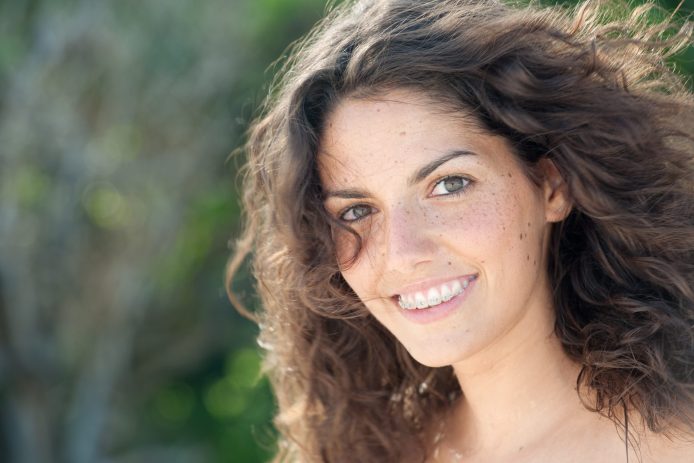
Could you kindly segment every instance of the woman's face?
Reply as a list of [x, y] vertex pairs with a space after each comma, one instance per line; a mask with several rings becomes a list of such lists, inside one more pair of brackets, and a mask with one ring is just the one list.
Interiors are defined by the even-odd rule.
[[346, 265], [354, 250], [354, 239], [336, 227], [334, 233], [343, 277], [376, 319], [392, 332], [417, 361], [432, 367], [458, 363], [490, 347], [516, 342], [551, 324], [552, 316], [545, 262], [550, 223], [562, 219], [567, 211], [563, 183], [550, 162], [544, 162], [546, 178], [540, 187], [531, 183], [505, 140], [481, 130], [473, 117], [441, 111], [441, 105], [410, 90], [398, 90], [371, 99], [346, 99], [328, 116], [319, 152], [319, 168], [327, 212], [359, 233], [364, 241], [355, 261]]

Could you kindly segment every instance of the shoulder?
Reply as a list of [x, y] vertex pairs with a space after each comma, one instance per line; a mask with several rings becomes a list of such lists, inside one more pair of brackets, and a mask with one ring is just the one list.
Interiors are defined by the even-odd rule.
[[640, 449], [643, 463], [694, 463], [694, 435], [671, 437], [659, 434], [650, 434], [644, 442], [642, 442], [636, 445]]

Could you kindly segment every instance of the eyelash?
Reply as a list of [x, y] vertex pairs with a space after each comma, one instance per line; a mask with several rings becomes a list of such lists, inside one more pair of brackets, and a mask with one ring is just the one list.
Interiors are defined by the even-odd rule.
[[[463, 194], [468, 189], [472, 182], [470, 178], [460, 175], [450, 175], [439, 179], [435, 182], [432, 190], [444, 182], [451, 179], [462, 179], [463, 183], [463, 186], [457, 190], [449, 193], [437, 195], [433, 195], [433, 197], [457, 197]], [[357, 204], [348, 207], [342, 210], [338, 214], [338, 219], [343, 222], [350, 223], [356, 223], [371, 215], [370, 213], [355, 219], [344, 219], [344, 216], [349, 212], [357, 208], [363, 208], [361, 207], [371, 208], [371, 206], [364, 204]]]

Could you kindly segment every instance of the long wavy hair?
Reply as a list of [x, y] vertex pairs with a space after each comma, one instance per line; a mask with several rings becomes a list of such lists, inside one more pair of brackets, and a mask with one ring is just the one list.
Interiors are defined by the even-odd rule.
[[[589, 2], [572, 9], [510, 6], [494, 0], [367, 0], [340, 4], [292, 49], [249, 133], [243, 190], [245, 229], [227, 266], [227, 288], [235, 306], [259, 322], [266, 367], [279, 403], [275, 424], [281, 434], [277, 461], [363, 462], [399, 462], [405, 454], [424, 460], [431, 448], [424, 436], [432, 421], [462, 394], [451, 367], [431, 368], [421, 365], [367, 311], [340, 274], [331, 231], [336, 226], [325, 211], [315, 158], [324, 120], [337, 103], [348, 97], [365, 97], [398, 87], [424, 92], [448, 107], [472, 111], [488, 131], [508, 138], [529, 174], [540, 159], [551, 158], [566, 181], [574, 208], [568, 217], [552, 229], [548, 268], [556, 313], [555, 331], [567, 356], [582, 366], [576, 385], [595, 399], [583, 405], [625, 426], [626, 410], [637, 412], [652, 432], [694, 432], [694, 102], [683, 81], [667, 64], [668, 57], [691, 44], [692, 23], [675, 24], [658, 8], [649, 4], [631, 10], [621, 3]], [[249, 255], [262, 307], [251, 315], [231, 289], [231, 280]]]

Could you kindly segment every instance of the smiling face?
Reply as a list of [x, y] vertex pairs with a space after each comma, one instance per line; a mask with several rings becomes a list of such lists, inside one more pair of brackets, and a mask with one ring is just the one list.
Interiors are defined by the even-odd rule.
[[[487, 133], [470, 117], [441, 112], [441, 105], [417, 93], [400, 89], [377, 98], [343, 100], [327, 118], [318, 158], [321, 181], [326, 196], [325, 207], [332, 216], [353, 228], [363, 238], [362, 247], [354, 262], [342, 265], [342, 275], [375, 318], [394, 334], [416, 360], [430, 366], [443, 366], [463, 361], [481, 352], [506, 351], [531, 336], [547, 336], [553, 322], [545, 257], [551, 222], [563, 219], [566, 213], [566, 199], [557, 173], [547, 161], [546, 178], [539, 187], [529, 180], [505, 139]], [[346, 232], [334, 229], [339, 261], [348, 262], [354, 242]]]

